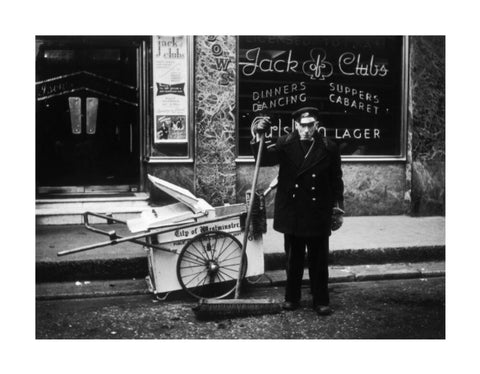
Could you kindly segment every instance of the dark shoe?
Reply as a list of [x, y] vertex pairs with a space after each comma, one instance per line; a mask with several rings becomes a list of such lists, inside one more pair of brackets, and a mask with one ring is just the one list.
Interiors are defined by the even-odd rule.
[[319, 305], [321, 306], [317, 306], [314, 308], [315, 312], [319, 315], [324, 316], [332, 314], [332, 311], [330, 307], [328, 306], [323, 306]]
[[292, 302], [288, 301], [286, 301], [282, 303], [282, 309], [289, 311], [292, 311], [298, 309], [300, 305], [299, 304], [299, 303]]

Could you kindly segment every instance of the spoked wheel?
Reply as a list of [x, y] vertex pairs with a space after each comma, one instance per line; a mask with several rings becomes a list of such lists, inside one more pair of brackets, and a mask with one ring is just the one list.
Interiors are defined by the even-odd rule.
[[[189, 240], [182, 249], [177, 262], [177, 276], [180, 284], [184, 290], [192, 296], [199, 299], [218, 299], [226, 297], [232, 293], [235, 289], [236, 283], [240, 269], [242, 245], [237, 238], [230, 234], [222, 231], [210, 231], [198, 235]], [[247, 266], [246, 257], [244, 262], [242, 278], [244, 277]]]

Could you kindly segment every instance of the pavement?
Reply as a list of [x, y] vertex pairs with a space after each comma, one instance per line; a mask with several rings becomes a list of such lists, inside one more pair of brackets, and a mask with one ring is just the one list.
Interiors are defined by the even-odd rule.
[[[330, 242], [330, 274], [331, 282], [422, 277], [445, 275], [445, 217], [375, 216], [346, 217], [343, 227], [332, 234]], [[67, 226], [37, 226], [36, 231], [36, 270], [37, 298], [74, 295], [81, 296], [89, 295], [100, 296], [118, 292], [125, 294], [147, 293], [144, 278], [147, 272], [147, 254], [141, 246], [130, 242], [91, 250], [61, 257], [57, 256], [57, 252], [100, 242], [107, 241], [107, 237], [88, 231], [83, 226], [69, 225]], [[283, 235], [272, 229], [273, 219], [268, 219], [267, 224], [267, 232], [263, 237], [263, 246], [265, 258], [265, 275], [258, 285], [281, 284], [285, 281]], [[129, 235], [128, 228], [116, 225], [104, 225], [105, 230], [116, 230], [119, 235]], [[308, 280], [307, 270], [304, 279]]]

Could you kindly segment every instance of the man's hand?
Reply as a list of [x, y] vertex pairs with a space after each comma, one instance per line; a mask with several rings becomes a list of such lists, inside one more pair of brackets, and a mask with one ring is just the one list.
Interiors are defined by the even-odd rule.
[[335, 209], [334, 210], [332, 217], [331, 230], [334, 231], [338, 230], [343, 224], [343, 211]]
[[253, 133], [257, 135], [262, 133], [266, 133], [270, 131], [271, 123], [270, 117], [266, 116], [261, 116], [255, 118], [252, 123], [252, 129]]
[[331, 230], [334, 231], [338, 230], [343, 224], [343, 215], [333, 215], [332, 217], [332, 221]]

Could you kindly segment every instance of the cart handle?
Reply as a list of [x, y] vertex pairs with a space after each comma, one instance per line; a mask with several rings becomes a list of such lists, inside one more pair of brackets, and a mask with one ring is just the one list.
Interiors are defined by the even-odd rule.
[[102, 218], [107, 220], [107, 223], [115, 222], [119, 223], [126, 224], [126, 221], [114, 218], [112, 216], [108, 215], [104, 215], [87, 211], [83, 214], [84, 220], [84, 226], [89, 230], [96, 233], [109, 236], [110, 240], [114, 240], [120, 237], [116, 234], [115, 230], [105, 231], [90, 225], [89, 220], [89, 216], [91, 215], [97, 217]]
[[[147, 243], [132, 237], [123, 237], [117, 234], [115, 230], [105, 231], [93, 226], [89, 222], [89, 215], [93, 216], [107, 220], [108, 224], [111, 221], [118, 223], [126, 224], [126, 221], [111, 217], [111, 216], [86, 211], [83, 215], [84, 217], [84, 226], [89, 230], [93, 232], [108, 236], [110, 241], [106, 242], [102, 242], [77, 248], [74, 249], [61, 251], [57, 253], [57, 256], [62, 256], [76, 253], [98, 248], [103, 247], [109, 245], [114, 245], [122, 242], [129, 241], [140, 245], [145, 246], [159, 250], [175, 253], [175, 251], [165, 248], [159, 246], [151, 243], [151, 240]], [[150, 233], [148, 235], [144, 235], [141, 238], [152, 235], [154, 234]]]
[[[107, 234], [110, 238], [110, 241], [106, 241], [69, 250], [59, 251], [56, 256], [62, 256], [80, 252], [107, 246], [110, 245], [114, 245], [129, 241], [145, 246], [173, 253], [178, 253], [174, 250], [166, 249], [151, 243], [147, 243], [137, 240], [144, 238], [165, 233], [174, 230], [196, 226], [199, 222], [189, 222], [191, 223], [179, 224], [175, 224], [169, 225], [175, 227], [162, 228], [130, 236], [122, 237], [116, 234], [114, 230], [110, 232], [105, 231], [89, 226], [95, 230], [91, 231]], [[205, 224], [240, 216], [245, 213], [235, 213], [200, 222]], [[111, 218], [111, 217], [95, 213], [87, 212], [84, 214], [90, 214], [102, 218], [109, 219], [114, 221], [121, 222], [121, 220]], [[110, 236], [112, 235], [116, 236], [113, 238]]]

